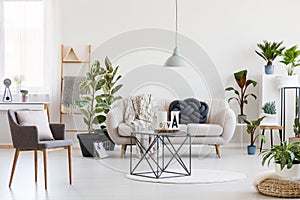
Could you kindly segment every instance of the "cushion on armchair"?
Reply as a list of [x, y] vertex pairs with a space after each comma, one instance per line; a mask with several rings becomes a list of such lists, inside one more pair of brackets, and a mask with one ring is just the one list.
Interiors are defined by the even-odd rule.
[[20, 111], [22, 110], [18, 111], [16, 111], [18, 123], [22, 126], [36, 126], [38, 130], [39, 138], [39, 140], [54, 140], [52, 133], [50, 129], [46, 110], [34, 111], [24, 110]]
[[180, 100], [176, 100], [172, 102], [171, 103], [169, 107], [169, 113], [172, 111], [180, 111], [180, 115], [179, 120], [180, 124], [200, 123], [204, 123], [207, 121], [207, 117], [209, 109], [208, 105], [204, 102], [202, 102], [194, 98], [189, 98], [182, 101]]

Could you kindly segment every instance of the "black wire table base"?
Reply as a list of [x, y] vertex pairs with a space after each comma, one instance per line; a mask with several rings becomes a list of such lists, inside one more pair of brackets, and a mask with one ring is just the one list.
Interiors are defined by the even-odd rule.
[[[130, 157], [130, 174], [143, 177], [154, 178], [158, 179], [161, 178], [170, 178], [186, 176], [191, 176], [191, 136], [189, 133], [181, 132], [175, 133], [152, 133], [134, 132], [131, 134]], [[132, 149], [133, 139], [131, 138], [135, 138], [136, 146], [138, 150], [138, 161], [133, 165], [133, 156]], [[184, 162], [179, 152], [182, 148], [184, 144], [188, 146], [188, 161]], [[170, 139], [171, 135], [173, 137], [179, 136], [182, 138], [182, 142], [178, 145], [174, 145]], [[147, 145], [141, 138], [148, 136], [152, 139]], [[170, 169], [171, 163], [174, 162], [179, 165], [179, 169]], [[139, 169], [143, 162], [149, 167], [148, 171]], [[141, 137], [135, 137], [139, 134], [141, 134]], [[166, 153], [170, 153], [168, 157], [166, 157]]]

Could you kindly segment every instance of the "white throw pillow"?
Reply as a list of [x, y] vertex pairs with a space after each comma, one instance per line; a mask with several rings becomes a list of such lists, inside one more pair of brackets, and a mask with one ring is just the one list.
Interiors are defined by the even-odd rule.
[[24, 111], [16, 111], [19, 124], [23, 126], [36, 126], [38, 130], [39, 138], [40, 141], [45, 140], [54, 140], [52, 133], [50, 129], [46, 110], [34, 111], [28, 111], [22, 110]]

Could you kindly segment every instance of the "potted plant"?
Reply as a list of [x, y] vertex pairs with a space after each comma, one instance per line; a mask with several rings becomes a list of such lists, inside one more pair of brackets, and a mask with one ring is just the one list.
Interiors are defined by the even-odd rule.
[[256, 95], [252, 94], [253, 93], [248, 94], [246, 93], [248, 86], [252, 85], [254, 88], [257, 84], [257, 82], [253, 80], [249, 79], [247, 81], [247, 70], [242, 70], [238, 72], [236, 72], [234, 73], [234, 77], [237, 84], [239, 88], [239, 90], [232, 87], [228, 87], [224, 90], [227, 91], [234, 91], [236, 97], [232, 97], [228, 99], [228, 102], [232, 101], [230, 100], [235, 100], [238, 102], [240, 109], [240, 113], [238, 116], [238, 122], [240, 123], [244, 123], [245, 118], [246, 120], [246, 116], [244, 113], [244, 105], [247, 104], [248, 104], [248, 102], [247, 98], [250, 96], [251, 96], [255, 99], [257, 98]]
[[290, 48], [285, 50], [282, 56], [282, 60], [280, 62], [286, 65], [287, 73], [288, 76], [282, 77], [278, 77], [278, 86], [279, 88], [283, 87], [292, 86], [297, 86], [299, 85], [298, 80], [298, 75], [295, 74], [294, 71], [296, 67], [300, 66], [300, 62], [299, 58], [298, 58], [300, 54], [300, 50], [298, 49], [297, 45], [295, 45]]
[[278, 120], [276, 110], [276, 106], [275, 101], [270, 101], [272, 102], [266, 102], [262, 107], [263, 112], [261, 116], [265, 116], [265, 117], [261, 123], [261, 124], [266, 125], [270, 125], [268, 126], [274, 125], [278, 125]]
[[22, 101], [23, 102], [27, 102], [28, 100], [28, 95], [29, 91], [24, 89], [23, 89], [21, 90], [20, 90]]
[[257, 45], [260, 50], [260, 52], [256, 50], [255, 51], [257, 54], [267, 62], [265, 66], [265, 74], [273, 74], [274, 72], [274, 67], [273, 62], [276, 58], [282, 54], [282, 51], [286, 48], [281, 46], [283, 42], [284, 41], [278, 42], [269, 42], [265, 40], [264, 39], [263, 43], [257, 44]]
[[261, 137], [264, 143], [265, 141], [265, 136], [261, 134], [257, 134], [255, 137], [255, 132], [257, 128], [260, 124], [261, 122], [264, 118], [264, 116], [254, 120], [250, 121], [250, 122], [246, 120], [247, 125], [246, 130], [249, 135], [250, 133], [250, 145], [247, 146], [247, 151], [249, 155], [254, 155], [256, 151], [256, 147], [255, 142], [257, 138]]
[[265, 150], [261, 152], [262, 156], [262, 166], [266, 163], [270, 164], [271, 160], [274, 160], [275, 164], [275, 170], [278, 175], [284, 178], [298, 180], [300, 177], [300, 166], [299, 168], [300, 160], [300, 142], [290, 142], [288, 145], [287, 141], [282, 141], [280, 145], [275, 145], [269, 150]]
[[[84, 95], [80, 95], [80, 99], [75, 102], [75, 104], [80, 110], [83, 115], [83, 119], [88, 129], [88, 133], [99, 133], [97, 134], [78, 134], [77, 136], [80, 142], [80, 145], [84, 145], [83, 139], [87, 141], [86, 137], [91, 138], [91, 140], [100, 140], [98, 135], [102, 133], [103, 134], [110, 139], [107, 133], [105, 123], [106, 119], [106, 115], [109, 111], [113, 102], [122, 98], [119, 96], [115, 96], [116, 94], [122, 86], [121, 84], [117, 85], [118, 80], [121, 78], [121, 74], [117, 76], [118, 69], [119, 67], [114, 68], [109, 60], [106, 56], [105, 61], [105, 68], [100, 66], [100, 62], [96, 60], [87, 74], [85, 80], [80, 83], [80, 89], [84, 89], [88, 92]], [[82, 150], [85, 148], [89, 150], [88, 152], [83, 152], [84, 156], [92, 156], [93, 148], [93, 141], [85, 142], [87, 144]]]

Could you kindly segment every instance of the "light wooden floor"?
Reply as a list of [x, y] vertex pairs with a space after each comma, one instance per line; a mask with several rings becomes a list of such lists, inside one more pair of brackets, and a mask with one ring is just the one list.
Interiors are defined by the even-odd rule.
[[48, 191], [44, 191], [44, 186], [42, 170], [42, 155], [39, 154], [40, 163], [38, 183], [34, 184], [33, 154], [29, 152], [22, 152], [20, 155], [13, 183], [11, 189], [8, 188], [9, 177], [14, 151], [11, 149], [0, 149], [0, 200], [86, 200], [101, 199], [105, 200], [116, 199], [122, 199], [139, 200], [143, 199], [164, 200], [173, 199], [171, 200], [212, 199], [244, 200], [251, 199], [273, 199], [259, 194], [252, 185], [253, 178], [261, 172], [271, 170], [266, 167], [261, 167], [259, 156], [249, 156], [245, 154], [245, 149], [221, 147], [222, 159], [216, 158], [214, 147], [205, 147], [200, 150], [200, 145], [196, 148], [193, 148], [193, 168], [220, 169], [231, 170], [246, 173], [247, 179], [241, 181], [215, 184], [187, 184], [183, 185], [175, 184], [161, 184], [138, 182], [127, 179], [125, 176], [129, 166], [128, 159], [119, 159], [119, 150], [110, 158], [98, 161], [94, 159], [82, 157], [79, 149], [73, 149], [73, 184], [71, 187], [68, 183], [67, 158], [66, 151], [58, 151], [50, 152], [48, 156]]

